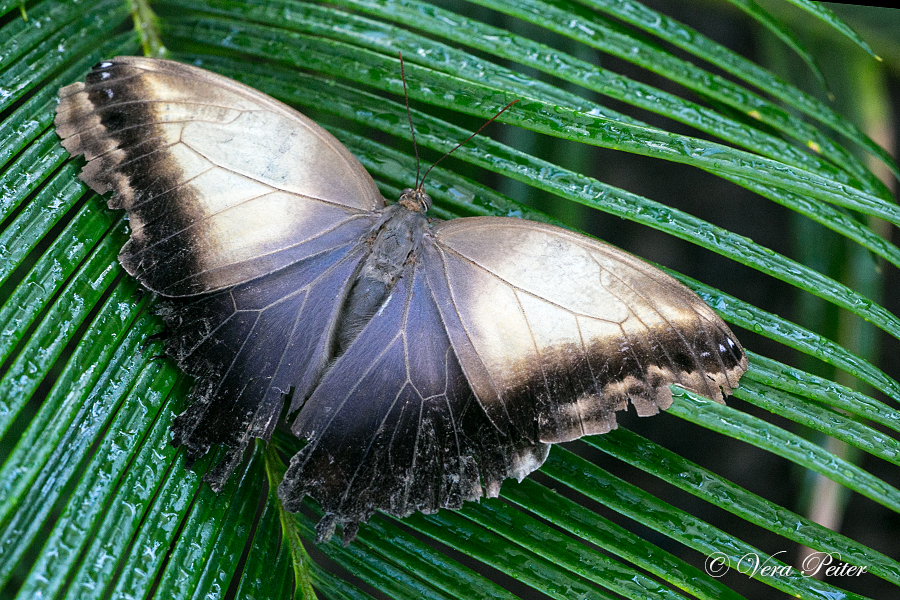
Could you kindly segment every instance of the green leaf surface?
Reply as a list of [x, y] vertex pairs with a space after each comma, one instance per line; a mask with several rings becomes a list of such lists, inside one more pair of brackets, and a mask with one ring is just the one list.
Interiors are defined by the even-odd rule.
[[644, 470], [651, 472], [673, 485], [696, 495], [724, 509], [739, 515], [751, 522], [776, 531], [787, 538], [822, 551], [842, 554], [842, 559], [858, 565], [866, 565], [873, 573], [897, 583], [900, 579], [900, 564], [887, 556], [856, 545], [851, 540], [765, 500], [645, 439], [621, 428], [609, 436], [591, 438], [587, 443]]
[[[601, 469], [555, 446], [541, 472], [610, 508], [674, 539], [707, 556], [722, 555], [727, 556], [733, 566], [739, 564], [742, 557], [749, 555], [764, 556], [768, 554], [656, 498], [605, 472]], [[848, 594], [826, 583], [811, 580], [792, 568], [789, 573], [778, 573], [764, 578], [758, 573], [754, 575], [772, 587], [801, 598], [826, 597], [830, 594], [836, 597], [859, 598], [856, 594]], [[770, 564], [784, 564], [774, 558]]]
[[882, 60], [860, 36], [851, 28], [837, 17], [830, 9], [818, 2], [813, 2], [809, 0], [787, 0], [792, 4], [821, 20], [837, 30], [874, 58], [878, 60]]
[[828, 380], [757, 355], [750, 355], [754, 367], [746, 374], [749, 378], [792, 393], [801, 394], [810, 399], [828, 404], [866, 419], [871, 420], [900, 432], [900, 411], [888, 407], [884, 404], [844, 386]]
[[[54, 524], [51, 533], [42, 545], [40, 559], [32, 569], [21, 590], [22, 597], [34, 597], [55, 594], [66, 585], [65, 578], [81, 558], [81, 548], [102, 538], [104, 526], [118, 518], [120, 512], [133, 513], [136, 505], [107, 504], [123, 471], [129, 467], [140, 466], [140, 458], [133, 458], [133, 453], [158, 414], [165, 393], [146, 393], [146, 387], [133, 390], [119, 409], [96, 450], [84, 466], [84, 474], [78, 478], [74, 491], [65, 501], [66, 508]], [[157, 369], [153, 378], [143, 380], [153, 388], [170, 387], [173, 378], [171, 370]], [[76, 596], [87, 598], [85, 586], [76, 579], [73, 589]], [[24, 546], [19, 539], [18, 552], [24, 550]], [[115, 535], [121, 535], [124, 531], [118, 530]], [[159, 442], [158, 435], [151, 440]], [[157, 449], [153, 449], [154, 454], [158, 457]]]
[[814, 55], [807, 49], [802, 40], [798, 39], [792, 32], [768, 12], [752, 0], [727, 0], [732, 4], [745, 12], [765, 27], [800, 57], [815, 77], [820, 87], [828, 93], [829, 99], [833, 100], [834, 96], [829, 90], [827, 81], [818, 64]]
[[673, 404], [669, 413], [721, 433], [752, 443], [756, 446], [770, 451], [820, 474], [896, 511], [900, 511], [900, 490], [877, 478], [819, 446], [781, 428], [729, 407], [717, 404], [691, 392], [683, 391], [682, 396], [691, 401]]
[[0, 383], [0, 432], [4, 432], [46, 375], [70, 339], [93, 308], [101, 299], [120, 271], [115, 259], [122, 237], [110, 236], [104, 240], [81, 268], [74, 278], [63, 290], [13, 361]]
[[5, 69], [28, 52], [46, 40], [68, 23], [70, 24], [82, 19], [96, 7], [98, 0], [84, 2], [44, 2], [36, 6], [33, 10], [29, 11], [28, 20], [15, 18], [0, 28], [0, 40], [4, 40], [3, 48], [0, 52], [0, 70]]
[[505, 487], [502, 494], [503, 498], [546, 520], [587, 544], [592, 544], [632, 562], [637, 566], [667, 581], [698, 598], [742, 598], [717, 580], [702, 571], [647, 542], [623, 528], [601, 517], [596, 513], [546, 487], [529, 480], [524, 480], [518, 485]]
[[0, 110], [5, 110], [24, 95], [28, 89], [40, 83], [46, 76], [65, 62], [70, 55], [82, 54], [90, 50], [95, 38], [102, 39], [109, 36], [122, 22], [127, 15], [127, 7], [117, 0], [106, 0], [99, 4], [97, 10], [90, 11], [68, 23], [57, 32], [39, 44], [19, 61], [12, 64], [0, 73]]

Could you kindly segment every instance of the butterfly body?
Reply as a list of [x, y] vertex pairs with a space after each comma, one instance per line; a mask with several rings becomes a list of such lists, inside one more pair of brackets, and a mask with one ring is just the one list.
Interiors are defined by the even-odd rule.
[[361, 264], [352, 284], [342, 313], [344, 317], [336, 335], [337, 343], [335, 354], [342, 353], [370, 319], [382, 306], [396, 285], [407, 262], [421, 260], [421, 245], [428, 228], [428, 222], [423, 209], [409, 208], [407, 203], [399, 202], [384, 210], [384, 215], [367, 238], [372, 240], [368, 254]]
[[397, 515], [459, 507], [466, 501], [497, 495], [505, 477], [522, 478], [543, 464], [551, 444], [614, 429], [616, 412], [631, 404], [642, 417], [669, 407], [673, 382], [720, 402], [747, 368], [746, 355], [726, 325], [692, 292], [668, 276], [618, 249], [560, 228], [511, 218], [483, 217], [438, 221], [426, 217], [432, 200], [421, 190], [407, 190], [388, 207], [368, 173], [334, 137], [298, 112], [250, 88], [204, 70], [168, 61], [121, 56], [96, 66], [85, 81], [61, 89], [56, 125], [66, 149], [89, 160], [80, 177], [98, 192], [114, 191], [109, 207], [127, 209], [133, 234], [119, 257], [126, 270], [166, 299], [160, 311], [171, 332], [165, 351], [197, 382], [189, 408], [174, 420], [173, 440], [193, 461], [215, 445], [228, 446], [227, 457], [204, 476], [216, 490], [225, 484], [253, 437], [269, 439], [288, 396], [291, 432], [308, 443], [292, 459], [278, 493], [286, 509], [296, 511], [306, 495], [312, 496], [326, 513], [318, 527], [318, 539], [328, 539], [339, 524], [346, 542], [376, 509]]

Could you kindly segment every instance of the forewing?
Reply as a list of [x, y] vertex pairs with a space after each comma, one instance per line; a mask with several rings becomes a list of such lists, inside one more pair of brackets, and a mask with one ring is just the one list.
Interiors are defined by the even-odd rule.
[[133, 234], [119, 256], [124, 267], [147, 287], [167, 296], [186, 296], [224, 289], [273, 271], [322, 251], [321, 237], [347, 221], [384, 206], [376, 186], [359, 162], [330, 134], [300, 113], [249, 87], [201, 69], [171, 61], [132, 57], [120, 57], [96, 65], [85, 81], [61, 89], [55, 127], [70, 155], [84, 154], [88, 162], [80, 177], [99, 193], [115, 190], [109, 206], [127, 209]]
[[165, 348], [182, 369], [197, 380], [190, 407], [176, 418], [172, 428], [174, 446], [185, 446], [189, 463], [205, 454], [212, 444], [221, 444], [230, 447], [226, 458], [204, 477], [217, 490], [222, 487], [243, 455], [243, 451], [253, 437], [269, 440], [287, 393], [293, 390], [301, 396], [317, 381], [326, 367], [329, 345], [347, 287], [365, 251], [362, 244], [346, 243], [244, 284], [198, 298], [170, 300], [163, 308], [162, 314], [171, 333]]
[[511, 427], [526, 437], [543, 442], [560, 442], [595, 433], [605, 433], [615, 427], [615, 412], [632, 403], [640, 416], [652, 415], [672, 404], [671, 384], [676, 384], [722, 403], [748, 366], [740, 344], [722, 320], [690, 290], [662, 272], [615, 248], [556, 227], [515, 219], [486, 217], [459, 219], [434, 226], [428, 249], [428, 282], [435, 290], [441, 315], [463, 369], [478, 398], [499, 429]]
[[326, 514], [317, 528], [319, 540], [330, 538], [336, 524], [342, 526], [345, 543], [353, 539], [360, 521], [365, 521], [376, 509], [401, 517], [416, 511], [430, 513], [442, 508], [460, 508], [464, 501], [497, 494], [504, 477], [522, 478], [545, 461], [549, 445], [501, 434], [491, 423], [468, 384], [448, 338], [422, 270], [411, 264], [401, 277], [389, 300], [329, 370], [302, 408], [291, 430], [309, 442], [293, 459], [278, 492], [287, 510], [296, 511], [307, 494], [317, 500]]

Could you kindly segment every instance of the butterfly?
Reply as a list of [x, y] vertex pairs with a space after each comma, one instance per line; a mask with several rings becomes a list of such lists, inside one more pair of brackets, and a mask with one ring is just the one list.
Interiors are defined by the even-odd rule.
[[126, 271], [164, 299], [160, 311], [170, 333], [164, 349], [196, 382], [189, 407], [173, 421], [173, 445], [184, 447], [190, 464], [218, 444], [228, 448], [224, 459], [203, 476], [217, 492], [225, 485], [253, 438], [270, 439], [286, 403], [291, 432], [306, 443], [292, 459], [277, 493], [287, 511], [297, 511], [308, 494], [325, 512], [317, 527], [318, 541], [330, 539], [338, 525], [347, 544], [376, 509], [397, 516], [460, 508], [464, 502], [497, 496], [504, 478], [523, 478], [544, 463], [551, 445], [616, 428], [616, 413], [631, 404], [642, 417], [671, 406], [673, 383], [722, 403], [749, 364], [741, 345], [723, 321], [692, 292], [666, 274], [607, 244], [554, 226], [511, 218], [475, 217], [442, 221], [426, 216], [432, 202], [420, 185], [407, 190], [389, 206], [365, 169], [337, 139], [301, 113], [245, 85], [194, 66], [150, 58], [120, 57], [97, 64], [85, 80], [60, 89], [55, 128], [69, 154], [87, 159], [79, 177], [98, 193], [113, 192], [108, 207], [127, 210], [131, 233], [118, 258]]

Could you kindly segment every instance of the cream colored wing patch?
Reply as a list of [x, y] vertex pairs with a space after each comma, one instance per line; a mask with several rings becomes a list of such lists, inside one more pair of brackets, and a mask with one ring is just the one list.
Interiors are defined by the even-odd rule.
[[115, 190], [109, 207], [127, 209], [133, 235], [120, 254], [121, 263], [147, 287], [167, 296], [195, 295], [239, 284], [338, 246], [366, 231], [384, 203], [373, 181], [359, 162], [330, 134], [303, 115], [265, 95], [232, 80], [177, 62], [122, 56], [97, 65], [85, 81], [61, 89], [55, 128], [71, 155], [84, 154], [88, 162], [80, 177], [99, 193]]
[[642, 417], [670, 407], [673, 398], [668, 385], [675, 383], [720, 402], [737, 384], [748, 363], [739, 342], [720, 318], [692, 292], [670, 277], [615, 248], [552, 226], [514, 219], [485, 217], [454, 220], [434, 226], [428, 252], [433, 262], [427, 268], [440, 310], [454, 347], [473, 390], [495, 423], [510, 423], [525, 436], [535, 435], [542, 442], [561, 442], [596, 433], [605, 433], [615, 427], [615, 413], [631, 402]]

